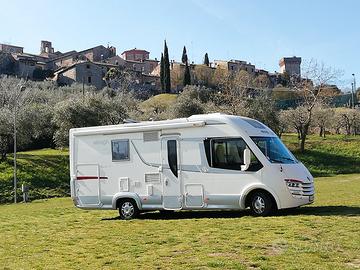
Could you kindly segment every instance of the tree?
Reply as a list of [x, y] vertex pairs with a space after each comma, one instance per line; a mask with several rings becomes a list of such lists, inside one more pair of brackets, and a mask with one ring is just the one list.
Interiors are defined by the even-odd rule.
[[187, 53], [185, 45], [183, 48], [182, 59], [182, 63], [184, 64], [188, 63], [188, 60]]
[[301, 101], [301, 106], [297, 112], [301, 112], [301, 125], [298, 125], [300, 138], [300, 150], [302, 153], [305, 149], [305, 143], [307, 136], [309, 132], [310, 125], [313, 119], [313, 111], [316, 106], [321, 106], [330, 102], [331, 98], [324, 94], [329, 85], [338, 77], [340, 72], [331, 68], [327, 67], [322, 63], [318, 63], [317, 61], [311, 60], [304, 69], [303, 74], [303, 78], [294, 82], [290, 87], [300, 95]]
[[129, 109], [133, 106], [132, 102], [135, 99], [128, 95], [132, 95], [120, 92], [120, 94], [113, 98], [109, 98], [100, 94], [87, 95], [84, 97], [79, 97], [79, 96], [64, 100], [56, 104], [54, 112], [53, 122], [57, 128], [54, 137], [56, 145], [60, 147], [68, 147], [68, 133], [70, 128], [106, 125], [113, 125], [122, 123], [124, 119], [128, 117]]
[[270, 80], [268, 76], [264, 74], [263, 74], [256, 76], [253, 80], [253, 85], [255, 88], [262, 89], [268, 89], [270, 86]]
[[121, 90], [130, 91], [133, 87], [135, 84], [136, 78], [134, 72], [125, 68], [121, 67], [118, 67], [114, 68], [110, 68], [106, 74], [105, 73], [104, 79], [108, 87]]
[[161, 87], [162, 93], [165, 89], [165, 83], [164, 78], [165, 72], [164, 68], [165, 70], [164, 61], [164, 57], [163, 53], [161, 53], [160, 68], [160, 77]]
[[0, 74], [12, 75], [15, 74], [16, 65], [16, 61], [15, 60], [10, 53], [6, 53], [0, 52]]
[[165, 39], [164, 44], [164, 84], [165, 92], [169, 93], [171, 89], [171, 83], [170, 70], [170, 66], [168, 50], [167, 44]]
[[319, 107], [319, 106], [315, 108], [314, 109], [314, 125], [316, 125], [319, 129], [319, 136], [325, 138], [327, 129], [329, 129], [331, 125], [334, 120], [334, 112], [332, 109], [324, 107]]
[[191, 79], [190, 68], [187, 62], [186, 61], [184, 73], [183, 84], [184, 86], [192, 84], [191, 83]]
[[7, 154], [10, 150], [11, 145], [13, 141], [13, 134], [12, 136], [13, 131], [12, 114], [12, 113], [9, 109], [5, 108], [1, 108], [0, 111], [0, 162], [5, 160]]
[[175, 118], [189, 117], [192, 115], [198, 114], [202, 114], [205, 112], [204, 108], [204, 104], [202, 104], [200, 100], [196, 97], [196, 92], [192, 91], [194, 90], [190, 88], [185, 88], [183, 92], [179, 95], [172, 109], [172, 116]]
[[360, 129], [360, 111], [356, 110], [357, 109], [346, 108], [337, 109], [335, 113], [337, 121], [340, 124], [337, 126], [340, 130], [342, 127], [345, 131], [345, 134], [348, 135], [352, 135], [350, 134], [356, 135], [359, 133]]
[[213, 85], [214, 69], [204, 65], [195, 65], [193, 69], [192, 68], [193, 80], [193, 84], [206, 86], [208, 87], [212, 87]]
[[205, 53], [204, 60], [203, 64], [207, 66], [210, 66], [209, 58], [208, 57], [208, 53]]

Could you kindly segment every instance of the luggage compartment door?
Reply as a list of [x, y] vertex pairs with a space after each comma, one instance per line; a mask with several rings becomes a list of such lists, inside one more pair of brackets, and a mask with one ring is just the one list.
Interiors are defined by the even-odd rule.
[[185, 184], [185, 204], [187, 208], [202, 208], [204, 205], [204, 192], [203, 185], [201, 184]]

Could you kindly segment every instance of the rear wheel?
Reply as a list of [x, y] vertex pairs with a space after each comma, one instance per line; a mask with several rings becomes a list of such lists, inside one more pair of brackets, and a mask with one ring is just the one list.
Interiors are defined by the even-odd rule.
[[250, 208], [253, 216], [267, 216], [271, 214], [274, 209], [274, 206], [272, 198], [266, 193], [264, 192], [257, 192], [253, 193], [250, 199]]
[[119, 204], [119, 210], [120, 218], [124, 220], [129, 220], [135, 218], [139, 213], [139, 211], [136, 204], [134, 200], [128, 199], [123, 199], [125, 200], [121, 200]]

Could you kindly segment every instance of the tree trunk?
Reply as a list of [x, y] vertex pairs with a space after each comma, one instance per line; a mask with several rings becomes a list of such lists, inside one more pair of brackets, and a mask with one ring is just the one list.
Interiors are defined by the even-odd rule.
[[322, 137], [323, 135], [323, 127], [320, 127], [320, 129], [319, 136]]
[[6, 160], [7, 155], [6, 151], [5, 153], [1, 153], [0, 162], [0, 163]]
[[305, 148], [306, 135], [304, 134], [301, 135], [300, 148], [300, 152], [304, 152]]

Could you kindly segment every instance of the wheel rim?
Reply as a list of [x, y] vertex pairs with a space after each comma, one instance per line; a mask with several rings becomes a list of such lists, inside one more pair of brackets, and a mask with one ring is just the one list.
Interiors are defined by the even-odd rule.
[[126, 202], [122, 204], [121, 209], [121, 213], [125, 218], [129, 218], [133, 216], [135, 211], [133, 204], [129, 202]]
[[259, 196], [255, 197], [255, 198], [253, 202], [253, 208], [256, 213], [260, 214], [264, 212], [265, 208], [265, 202], [263, 198]]

